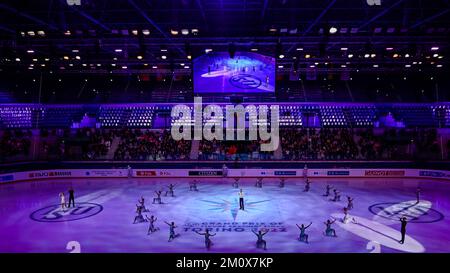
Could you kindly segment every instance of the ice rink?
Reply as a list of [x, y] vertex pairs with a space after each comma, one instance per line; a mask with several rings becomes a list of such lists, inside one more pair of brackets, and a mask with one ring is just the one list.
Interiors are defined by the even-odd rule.
[[[255, 187], [255, 179], [240, 179], [239, 184], [245, 195], [245, 210], [239, 210], [238, 189], [232, 187], [233, 179], [211, 178], [198, 178], [198, 192], [189, 190], [189, 182], [194, 179], [152, 178], [138, 179], [99, 178], [95, 179], [60, 179], [0, 185], [0, 252], [207, 252], [203, 237], [193, 231], [203, 232], [208, 227], [215, 236], [211, 238], [213, 243], [209, 252], [290, 252], [294, 253], [309, 252], [450, 252], [450, 184], [436, 180], [424, 179], [334, 178], [312, 180], [310, 192], [304, 192], [304, 179], [287, 178], [284, 189], [279, 187], [279, 179], [264, 179], [262, 188]], [[143, 195], [147, 210], [143, 215], [158, 217], [155, 226], [160, 230], [147, 236], [148, 222], [134, 223], [137, 201]], [[75, 189], [76, 207], [63, 212], [59, 205], [59, 193], [68, 191], [71, 186]], [[267, 250], [256, 248], [256, 237], [252, 232], [256, 228], [270, 231], [263, 237], [267, 243]], [[349, 212], [351, 221], [345, 224], [341, 222], [343, 209], [347, 204], [347, 196], [354, 198], [354, 208]], [[298, 241], [299, 231], [295, 224], [308, 224], [313, 223], [306, 231], [309, 236], [309, 244]], [[341, 202], [330, 201], [334, 196], [323, 197], [327, 183], [341, 192]], [[409, 218], [405, 243], [400, 245], [400, 215]], [[338, 237], [325, 237], [325, 221], [333, 217], [338, 220], [332, 225]], [[163, 221], [175, 222], [178, 237], [168, 243], [169, 227]], [[162, 189], [162, 204], [151, 204], [155, 195], [154, 191]], [[175, 197], [164, 196], [170, 182], [175, 184]], [[421, 201], [417, 204], [415, 192], [418, 186], [422, 188]]]

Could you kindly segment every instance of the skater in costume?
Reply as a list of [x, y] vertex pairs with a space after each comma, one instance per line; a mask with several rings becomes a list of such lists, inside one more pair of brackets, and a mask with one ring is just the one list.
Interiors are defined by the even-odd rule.
[[194, 181], [190, 183], [190, 187], [189, 190], [192, 191], [198, 191], [197, 186], [197, 182], [195, 179]]
[[330, 195], [330, 191], [332, 188], [332, 186], [328, 184], [327, 183], [326, 190], [326, 194], [325, 192], [324, 196], [327, 197]]
[[342, 220], [343, 223], [346, 224], [348, 223], [350, 219], [350, 215], [348, 213], [348, 209], [349, 208], [345, 207], [343, 209], [344, 216]]
[[238, 188], [239, 186], [238, 182], [239, 182], [240, 179], [238, 178], [234, 178], [234, 181], [232, 185], [234, 188]]
[[311, 183], [308, 178], [307, 178], [305, 182], [305, 185], [304, 192], [308, 192], [310, 189], [310, 185]]
[[402, 217], [401, 219], [400, 217], [401, 227], [401, 241], [400, 239], [399, 243], [404, 244], [405, 237], [406, 233], [406, 226], [408, 222], [406, 217]]
[[159, 230], [159, 228], [155, 228], [154, 225], [154, 224], [157, 220], [157, 218], [152, 215], [150, 218], [146, 215], [146, 219], [149, 221], [149, 225], [148, 234], [155, 232]]
[[165, 195], [166, 197], [169, 193], [171, 196], [172, 197], [174, 197], [174, 190], [173, 190], [175, 186], [176, 185], [170, 184], [168, 186], [168, 191], [166, 191]]
[[264, 248], [262, 249], [267, 250], [266, 245], [267, 245], [265, 240], [263, 240], [263, 236], [269, 232], [270, 231], [267, 231], [263, 233], [262, 233], [261, 229], [257, 234], [253, 229], [252, 231], [257, 237], [258, 238], [256, 244], [257, 248]]
[[352, 198], [349, 196], [347, 196], [347, 200], [348, 204], [347, 205], [347, 209], [349, 210], [353, 209], [353, 202], [354, 198]]
[[148, 211], [145, 206], [145, 200], [143, 196], [142, 195], [140, 199], [138, 199], [139, 207], [141, 207], [141, 208], [143, 212], [147, 212]]
[[337, 220], [335, 219], [332, 221], [329, 220], [329, 219], [325, 222], [324, 223], [326, 226], [325, 234], [326, 236], [330, 236], [337, 237], [335, 230], [332, 227], [331, 229], [331, 225]]
[[132, 169], [130, 165], [128, 165], [127, 168], [128, 174], [128, 178], [131, 178], [132, 176]]
[[70, 209], [72, 203], [73, 207], [75, 207], [75, 204], [74, 191], [72, 187], [70, 187], [68, 192], [69, 194], [69, 201], [68, 206]]
[[137, 210], [136, 208], [137, 215], [135, 216], [133, 224], [135, 224], [137, 222], [139, 223], [144, 222], [146, 221], [143, 216], [142, 213], [142, 207], [138, 205], [136, 205]]
[[228, 176], [228, 169], [226, 165], [224, 164], [223, 163], [222, 170], [222, 174], [224, 178]]
[[159, 204], [163, 203], [161, 201], [161, 196], [162, 192], [160, 189], [159, 191], [155, 191], [155, 192], [157, 196], [157, 198], [156, 196], [153, 200], [153, 204], [156, 202]]
[[242, 189], [241, 188], [238, 194], [239, 196], [239, 202], [240, 208], [238, 209], [243, 210], [244, 210], [244, 194]]
[[59, 195], [60, 201], [61, 209], [64, 213], [66, 210], [66, 205], [65, 196], [63, 192], [62, 191]]
[[208, 229], [207, 228], [205, 233], [200, 233], [196, 231], [194, 232], [200, 235], [203, 235], [205, 238], [205, 248], [206, 246], [207, 250], [209, 250], [212, 244], [212, 242], [210, 238], [211, 237], [216, 235], [216, 233], [214, 234], [210, 234]]
[[174, 222], [169, 223], [165, 221], [164, 221], [168, 226], [169, 224], [169, 238], [168, 242], [170, 242], [178, 236], [180, 234], [175, 234], [175, 228], [177, 228], [177, 227]]
[[417, 202], [415, 203], [419, 203], [420, 201], [421, 188], [419, 187], [417, 187], [416, 192], [416, 196]]
[[280, 181], [279, 187], [282, 188], [284, 188], [285, 184], [285, 178], [281, 178]]
[[333, 190], [334, 194], [334, 199], [330, 200], [334, 202], [340, 201], [340, 196], [341, 198], [340, 192], [337, 190], [335, 189]]
[[255, 187], [262, 188], [262, 182], [263, 178], [257, 178], [257, 180], [255, 184]]
[[312, 223], [311, 221], [309, 225], [305, 227], [302, 223], [300, 227], [298, 224], [296, 224], [297, 226], [300, 230], [300, 234], [298, 240], [304, 242], [308, 243], [308, 237], [309, 237], [305, 232], [305, 230], [311, 226], [312, 224]]

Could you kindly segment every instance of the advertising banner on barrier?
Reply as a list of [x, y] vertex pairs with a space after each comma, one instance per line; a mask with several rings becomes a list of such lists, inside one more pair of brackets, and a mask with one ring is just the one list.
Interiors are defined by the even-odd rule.
[[422, 170], [420, 171], [419, 172], [419, 176], [424, 177], [444, 178], [450, 178], [450, 172], [438, 171], [428, 171]]
[[9, 175], [4, 175], [0, 176], [0, 183], [5, 182], [9, 182], [14, 181], [14, 175], [12, 174], [7, 174]]
[[350, 175], [350, 171], [346, 170], [345, 171], [341, 170], [337, 170], [339, 171], [327, 171], [327, 176], [348, 176]]
[[70, 177], [72, 176], [72, 172], [68, 170], [51, 170], [49, 171], [30, 172], [28, 174], [28, 178], [32, 179], [41, 178], [63, 177]]
[[188, 171], [188, 175], [191, 176], [223, 176], [223, 171], [213, 170], [199, 170], [201, 171], [196, 170], [194, 171]]
[[405, 176], [405, 170], [365, 170], [365, 174], [364, 175], [368, 177], [401, 177]]
[[127, 170], [86, 170], [85, 173], [86, 176], [97, 177], [125, 177], [128, 175]]

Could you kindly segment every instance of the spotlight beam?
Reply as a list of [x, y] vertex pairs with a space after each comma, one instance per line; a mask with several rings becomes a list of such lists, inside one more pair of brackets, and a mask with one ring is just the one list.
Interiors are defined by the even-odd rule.
[[17, 33], [12, 29], [9, 28], [2, 25], [0, 25], [0, 30], [6, 32], [13, 34]]
[[446, 9], [440, 12], [425, 19], [421, 20], [417, 22], [409, 28], [411, 29], [415, 28], [421, 25], [431, 21], [449, 12], [450, 10], [449, 8]]
[[268, 0], [265, 0], [264, 3], [263, 8], [261, 12], [261, 16], [260, 21], [263, 22], [267, 8], [268, 4]]
[[167, 34], [150, 18], [147, 15], [143, 10], [143, 9], [138, 6], [133, 0], [128, 0], [128, 1], [139, 14], [159, 32], [165, 37], [163, 38], [169, 38]]
[[334, 4], [335, 4], [336, 0], [332, 0], [328, 5], [320, 14], [309, 26], [303, 33], [303, 36], [309, 33], [309, 32], [321, 19]]
[[53, 25], [46, 22], [40, 19], [28, 14], [29, 13], [22, 12], [16, 9], [4, 4], [0, 3], [0, 9], [2, 9], [14, 14], [21, 16], [37, 23], [41, 25], [44, 25], [48, 27], [53, 30], [58, 30], [58, 28]]
[[398, 1], [389, 7], [386, 8], [363, 24], [358, 28], [361, 29], [367, 26], [379, 18], [383, 16], [389, 12], [389, 11], [397, 6], [403, 2], [405, 0], [400, 0]]
[[91, 16], [85, 12], [77, 8], [75, 7], [77, 6], [70, 6], [71, 9], [75, 11], [80, 15], [86, 19], [90, 21], [96, 25], [101, 27], [103, 29], [109, 32], [111, 31], [111, 29], [102, 23], [98, 20]]
[[196, 0], [196, 3], [200, 10], [201, 14], [206, 26], [207, 26], [207, 21], [206, 16], [201, 0]]

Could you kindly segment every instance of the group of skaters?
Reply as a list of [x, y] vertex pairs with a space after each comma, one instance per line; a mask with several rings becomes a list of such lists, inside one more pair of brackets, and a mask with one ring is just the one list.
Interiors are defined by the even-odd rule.
[[[160, 229], [154, 226], [157, 219], [153, 214], [149, 218], [147, 215], [143, 216], [143, 212], [149, 211], [145, 206], [145, 199], [141, 196], [136, 207], [136, 216], [133, 223], [149, 222], [149, 226], [147, 234], [152, 234]], [[354, 208], [354, 198], [347, 196], [347, 206], [343, 208], [344, 217], [340, 220], [345, 224], [351, 221], [356, 224], [356, 220], [349, 215], [349, 211]], [[341, 202], [341, 194], [339, 190], [335, 189], [329, 183], [326, 186], [324, 197], [332, 197], [329, 201], [336, 202]], [[257, 230], [255, 229], [251, 231], [257, 236], [256, 247], [267, 250], [267, 243], [263, 238], [269, 231], [265, 229]], [[336, 231], [332, 226], [338, 219], [332, 218], [324, 221], [325, 229], [324, 235], [328, 237], [337, 237]], [[300, 225], [296, 224], [300, 232], [297, 239], [301, 242], [308, 243], [309, 236], [305, 231], [312, 225], [312, 221], [307, 225], [302, 224]], [[211, 233], [208, 229], [203, 232], [194, 231], [199, 235], [204, 236], [205, 247], [209, 250], [213, 244], [211, 238], [217, 233]], [[169, 226], [169, 236], [168, 243], [181, 235], [174, 230], [178, 227], [174, 222], [163, 222]], [[406, 217], [400, 217], [401, 226], [401, 237], [400, 244], [404, 243], [406, 231], [406, 226], [408, 222]], [[238, 193], [240, 210], [245, 210], [244, 193], [241, 187]], [[311, 188], [311, 182], [307, 176], [306, 166], [304, 172], [305, 183], [304, 192], [309, 192]], [[153, 204], [163, 204], [161, 197], [163, 189], [155, 191], [156, 196], [153, 200]], [[175, 197], [174, 190], [176, 185], [171, 183], [167, 187], [165, 196]], [[197, 185], [199, 181], [195, 180], [189, 183], [189, 191], [198, 191]], [[73, 189], [69, 189], [69, 208], [71, 203], [74, 205]], [[263, 184], [263, 178], [257, 178], [255, 187], [262, 188]], [[235, 176], [232, 186], [239, 189], [239, 178]], [[417, 204], [420, 200], [421, 188], [417, 188], [416, 192]], [[64, 193], [60, 193], [62, 209], [65, 209]], [[224, 164], [223, 169], [223, 176], [228, 177], [228, 169]], [[279, 186], [282, 189], [285, 185], [285, 178], [281, 178]]]

